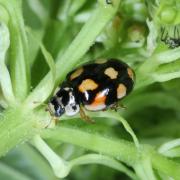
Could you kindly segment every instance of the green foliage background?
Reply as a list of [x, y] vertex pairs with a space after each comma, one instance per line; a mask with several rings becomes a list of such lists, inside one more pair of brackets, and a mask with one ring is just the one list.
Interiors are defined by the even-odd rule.
[[[0, 0], [0, 154], [1, 158], [0, 165], [0, 179], [16, 180], [52, 180], [62, 178], [76, 180], [84, 179], [89, 180], [103, 179], [107, 180], [118, 179], [131, 179], [152, 180], [161, 179], [165, 180], [174, 179], [180, 179], [180, 59], [180, 47], [173, 48], [161, 41], [162, 35], [161, 29], [164, 28], [169, 38], [180, 38], [174, 31], [175, 27], [180, 31], [180, 0], [112, 0], [109, 4], [104, 0], [60, 0]], [[100, 58], [112, 58], [123, 59], [136, 71], [136, 81], [135, 90], [122, 102], [127, 108], [114, 112], [110, 110], [105, 112], [86, 112], [97, 122], [93, 124], [88, 124], [80, 119], [79, 115], [72, 117], [62, 116], [56, 126], [52, 128], [47, 128], [52, 118], [45, 110], [45, 106], [56, 88], [63, 80], [68, 72], [78, 65]]]

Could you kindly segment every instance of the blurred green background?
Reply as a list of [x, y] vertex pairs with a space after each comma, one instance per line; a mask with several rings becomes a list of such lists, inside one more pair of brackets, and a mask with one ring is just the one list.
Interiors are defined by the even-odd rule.
[[[172, 48], [169, 41], [162, 41], [162, 28], [165, 28], [165, 33], [170, 40], [175, 39], [180, 41], [180, 30], [179, 26], [180, 18], [179, 12], [180, 8], [180, 2], [173, 0], [166, 1], [122, 0], [115, 15], [110, 20], [102, 30], [86, 53], [77, 61], [76, 66], [93, 60], [99, 58], [113, 58], [121, 59], [130, 65], [136, 71], [136, 84], [135, 89], [122, 103], [128, 108], [124, 109], [120, 109], [117, 113], [127, 120], [139, 140], [141, 144], [148, 144], [165, 156], [170, 158], [179, 165], [180, 161], [180, 60], [180, 51], [179, 47]], [[70, 45], [81, 29], [101, 3], [105, 3], [105, 6], [113, 6], [113, 0], [112, 4], [106, 5], [106, 1], [84, 0], [25, 0], [21, 2], [25, 27], [32, 30], [36, 38], [43, 43], [44, 46], [52, 56], [55, 62], [60, 59]], [[5, 156], [1, 158], [0, 165], [0, 179], [5, 180], [53, 180], [57, 179], [48, 163], [42, 155], [29, 143], [21, 143]], [[87, 124], [79, 119], [59, 122], [57, 126], [75, 128], [85, 132], [100, 135], [108, 139], [120, 139], [132, 141], [131, 137], [119, 122], [110, 118], [102, 118], [98, 116], [92, 119], [96, 121], [95, 125]], [[71, 180], [97, 180], [101, 179], [106, 180], [127, 180], [131, 178], [126, 174], [106, 166], [94, 164], [73, 167], [69, 175], [64, 179]], [[30, 58], [28, 63], [31, 77], [30, 90], [34, 89], [47, 73], [49, 69], [48, 65], [45, 63], [44, 56], [35, 40], [28, 34], [28, 41]], [[70, 160], [92, 152], [91, 150], [67, 143], [62, 142], [57, 138], [45, 138], [48, 144], [54, 151], [66, 160]], [[146, 175], [151, 178], [148, 180], [160, 179], [171, 180], [170, 176], [166, 175], [152, 167], [154, 175]], [[145, 180], [142, 175], [135, 170], [136, 178]], [[124, 166], [129, 168], [130, 171], [134, 172], [133, 168], [123, 162]], [[89, 27], [90, 31], [95, 31], [94, 27]], [[174, 27], [177, 27], [177, 33], [174, 33]], [[61, 81], [62, 81], [66, 74], [62, 74]], [[165, 146], [162, 145], [167, 142], [171, 142]], [[72, 63], [66, 73], [71, 69]], [[1, 111], [5, 110], [1, 105]]]

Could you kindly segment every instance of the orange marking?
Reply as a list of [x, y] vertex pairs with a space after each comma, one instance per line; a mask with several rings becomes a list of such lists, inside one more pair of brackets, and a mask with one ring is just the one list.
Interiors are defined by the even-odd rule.
[[112, 79], [116, 79], [118, 75], [118, 73], [114, 68], [110, 67], [108, 68], [104, 71], [104, 75], [105, 74], [111, 78]]
[[134, 80], [134, 71], [133, 73], [132, 69], [128, 68], [127, 71], [128, 74], [131, 79]]
[[119, 99], [125, 96], [126, 94], [126, 88], [123, 84], [119, 84], [119, 85], [117, 89], [117, 98]]
[[99, 92], [96, 96], [92, 104], [90, 105], [93, 106], [105, 105], [106, 95], [105, 96], [104, 92]]
[[95, 97], [93, 102], [89, 105], [85, 105], [85, 107], [87, 110], [94, 111], [102, 110], [106, 108], [106, 104], [105, 103], [107, 95], [109, 90], [107, 89], [104, 90], [96, 94], [96, 97]]
[[83, 80], [81, 84], [80, 83], [78, 90], [79, 88], [79, 91], [83, 93], [88, 90], [93, 90], [97, 88], [99, 86], [91, 79], [85, 79], [87, 80]]
[[76, 77], [80, 76], [83, 71], [83, 68], [80, 68], [78, 69], [74, 72], [71, 74], [70, 79], [71, 80], [75, 79]]

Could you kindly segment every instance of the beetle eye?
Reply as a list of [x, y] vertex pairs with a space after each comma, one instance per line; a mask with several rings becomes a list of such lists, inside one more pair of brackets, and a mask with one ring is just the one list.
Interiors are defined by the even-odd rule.
[[61, 106], [60, 105], [57, 107], [55, 107], [55, 116], [58, 117], [62, 115], [63, 113], [64, 115], [65, 109]]

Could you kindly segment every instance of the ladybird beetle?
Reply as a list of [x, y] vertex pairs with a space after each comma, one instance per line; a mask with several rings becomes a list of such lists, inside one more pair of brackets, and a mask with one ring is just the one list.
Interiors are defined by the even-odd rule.
[[66, 79], [60, 86], [60, 88], [55, 95], [49, 102], [49, 107], [52, 114], [56, 117], [58, 117], [65, 113], [67, 116], [72, 116], [80, 112], [81, 117], [84, 118], [85, 114], [82, 108], [83, 106], [86, 110], [93, 111], [105, 110], [109, 107], [115, 106], [118, 101], [128, 95], [132, 90], [134, 85], [135, 79], [135, 74], [133, 70], [125, 63], [119, 60], [115, 59], [105, 59], [101, 60], [97, 60], [90, 64], [86, 64], [82, 66], [75, 69], [66, 75]]

